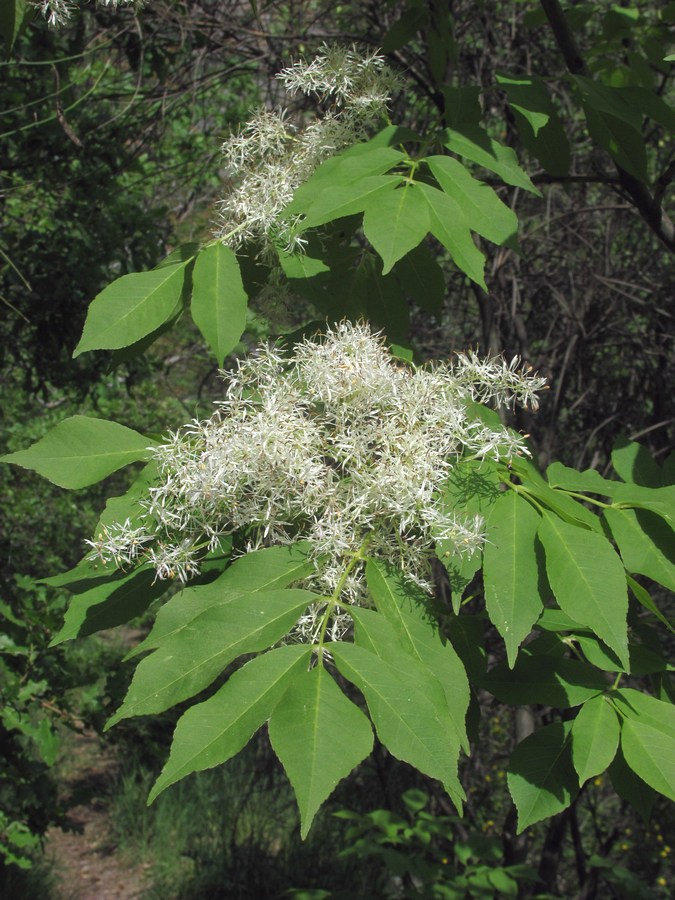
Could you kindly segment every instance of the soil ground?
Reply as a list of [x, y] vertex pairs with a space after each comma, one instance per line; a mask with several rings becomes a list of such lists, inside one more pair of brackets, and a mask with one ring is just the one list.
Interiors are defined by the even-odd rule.
[[95, 734], [80, 734], [75, 738], [70, 769], [64, 779], [64, 792], [68, 811], [67, 820], [73, 831], [51, 828], [48, 833], [45, 848], [45, 857], [56, 880], [56, 896], [61, 900], [137, 900], [142, 897], [147, 868], [120, 856], [118, 848], [110, 832], [108, 810], [118, 765], [114, 758], [103, 751]]

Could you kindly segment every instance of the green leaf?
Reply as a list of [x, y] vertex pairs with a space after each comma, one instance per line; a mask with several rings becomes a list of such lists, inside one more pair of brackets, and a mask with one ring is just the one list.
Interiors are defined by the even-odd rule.
[[464, 614], [451, 616], [446, 625], [447, 634], [453, 646], [463, 663], [472, 683], [478, 681], [485, 674], [487, 667], [487, 652], [485, 646], [485, 623], [482, 616]]
[[246, 594], [236, 597], [224, 605], [209, 608], [192, 620], [190, 627], [168, 638], [149, 656], [143, 659], [138, 666], [122, 706], [106, 725], [106, 730], [123, 718], [161, 712], [203, 690], [233, 661], [242, 654], [265, 650], [286, 635], [315, 596], [308, 591], [290, 589]]
[[[670, 666], [667, 659], [661, 652], [658, 638], [651, 647], [631, 640], [628, 645], [630, 660], [630, 666], [629, 673], [635, 675], [653, 674], [666, 671]], [[614, 653], [596, 638], [589, 635], [578, 635], [574, 636], [587, 660], [593, 665], [608, 672], [623, 672], [624, 668]], [[643, 629], [650, 628], [644, 624]]]
[[537, 627], [550, 632], [567, 632], [571, 631], [577, 633], [584, 630], [584, 626], [581, 625], [565, 613], [558, 609], [550, 608], [545, 608], [537, 623]]
[[675, 527], [675, 486], [666, 486], [658, 488], [650, 488], [632, 484], [619, 484], [613, 493], [613, 506], [624, 507], [634, 507], [651, 511], [665, 519], [671, 527]]
[[420, 183], [419, 187], [429, 207], [429, 224], [431, 233], [439, 240], [448, 251], [456, 265], [487, 292], [484, 277], [485, 258], [473, 242], [470, 230], [460, 206], [449, 196], [436, 188]]
[[666, 736], [675, 738], [675, 705], [658, 699], [633, 688], [621, 688], [612, 693], [612, 697], [623, 716], [633, 720], [642, 722], [662, 732]]
[[635, 773], [652, 788], [675, 802], [675, 734], [666, 734], [660, 729], [639, 720], [628, 719], [623, 722], [621, 730], [621, 746], [626, 762]]
[[571, 723], [554, 723], [538, 730], [518, 744], [511, 756], [507, 778], [509, 789], [518, 811], [518, 834], [534, 823], [557, 814], [568, 807], [578, 792], [578, 779], [571, 760], [570, 733]]
[[663, 485], [661, 468], [653, 459], [647, 448], [636, 442], [623, 439], [618, 441], [612, 451], [611, 456], [613, 468], [625, 482], [632, 482], [647, 487], [657, 488]]
[[155, 441], [119, 424], [105, 420], [76, 415], [61, 422], [41, 439], [26, 449], [0, 457], [0, 461], [9, 462], [37, 472], [44, 477], [63, 488], [78, 489], [94, 484], [113, 472], [135, 461], [148, 459]]
[[442, 270], [426, 243], [421, 243], [397, 262], [394, 268], [394, 273], [407, 297], [415, 302], [422, 308], [438, 318], [442, 313], [445, 296], [445, 278]]
[[383, 260], [382, 274], [386, 275], [393, 267], [395, 263], [418, 245], [429, 231], [429, 214], [427, 205], [415, 183], [406, 181], [399, 189], [379, 195], [369, 201], [365, 209], [363, 223], [364, 233]]
[[197, 257], [192, 278], [192, 291], [191, 306], [192, 318], [214, 353], [218, 365], [222, 367], [225, 356], [236, 347], [245, 329], [248, 298], [244, 289], [237, 259], [232, 250], [221, 243], [217, 242], [202, 250]]
[[411, 40], [428, 20], [428, 11], [422, 6], [414, 6], [406, 9], [385, 34], [381, 44], [382, 52], [388, 54], [402, 47]]
[[444, 107], [445, 118], [448, 124], [454, 128], [467, 124], [473, 126], [479, 125], [483, 112], [481, 104], [481, 88], [477, 85], [460, 86], [443, 85]]
[[407, 678], [385, 661], [361, 646], [341, 642], [332, 644], [329, 648], [342, 675], [357, 686], [364, 695], [379, 738], [392, 755], [411, 764], [425, 774], [442, 782], [459, 811], [464, 794], [457, 778], [457, 759], [451, 748], [457, 745], [456, 727], [449, 715], [446, 706], [439, 707], [427, 693], [426, 679], [420, 684], [414, 675]]
[[347, 698], [320, 662], [310, 672], [298, 672], [282, 701], [275, 709], [269, 722], [269, 737], [275, 752], [282, 763], [296, 794], [301, 820], [301, 837], [305, 839], [317, 811], [341, 780], [347, 776], [371, 751], [373, 746], [373, 733], [368, 719], [358, 707]]
[[540, 161], [548, 173], [555, 176], [564, 176], [568, 174], [570, 165], [570, 154], [569, 143], [545, 84], [542, 79], [535, 76], [512, 78], [506, 75], [496, 75], [497, 81], [506, 93], [520, 138], [525, 149]]
[[[653, 511], [671, 524], [675, 526], [675, 489], [671, 486], [647, 487], [632, 482], [627, 483], [605, 479], [595, 470], [578, 471], [556, 462], [548, 467], [547, 476], [552, 485], [571, 491], [580, 491], [599, 494], [613, 498], [613, 508], [622, 508], [635, 507]], [[564, 500], [569, 503], [571, 497]]]
[[267, 721], [287, 690], [295, 675], [309, 666], [311, 648], [297, 644], [277, 648], [254, 658], [233, 674], [223, 686], [209, 699], [193, 706], [179, 719], [174, 734], [170, 755], [148, 798], [149, 804], [167, 787], [193, 772], [200, 771], [222, 764], [239, 752], [263, 723]]
[[450, 151], [483, 167], [499, 175], [505, 183], [520, 187], [536, 195], [542, 195], [519, 165], [515, 152], [511, 148], [501, 145], [490, 137], [484, 129], [477, 125], [462, 124], [454, 129], [450, 127], [444, 131], [445, 145]]
[[514, 118], [520, 139], [527, 152], [540, 161], [546, 172], [555, 178], [563, 178], [569, 174], [571, 163], [571, 153], [569, 141], [557, 113], [553, 109], [548, 123], [535, 136], [528, 122], [518, 111], [514, 109]]
[[199, 251], [201, 245], [196, 242], [188, 242], [177, 247], [156, 265], [154, 268], [156, 270], [181, 263], [187, 263], [192, 261]]
[[594, 141], [608, 152], [619, 166], [644, 183], [648, 182], [647, 169], [647, 160], [645, 144], [640, 132], [623, 121], [604, 112], [599, 112], [584, 103], [584, 109], [589, 133]]
[[599, 517], [571, 497], [550, 487], [536, 468], [531, 462], [522, 457], [515, 457], [510, 462], [513, 472], [520, 478], [523, 488], [546, 507], [554, 511], [567, 522], [581, 524], [602, 534], [602, 529]]
[[[384, 331], [389, 342], [401, 344], [407, 342], [409, 327], [409, 310], [397, 279], [393, 273], [383, 276], [379, 273], [380, 263], [373, 254], [364, 254], [356, 272], [356, 293], [363, 298], [361, 314], [375, 327]], [[338, 307], [332, 307], [343, 314], [344, 305], [340, 311]], [[336, 298], [340, 294], [336, 291]]]
[[628, 668], [627, 625], [628, 600], [624, 569], [620, 559], [607, 539], [600, 535], [577, 527], [545, 512], [539, 528], [539, 537], [545, 549], [548, 579], [560, 608], [578, 622], [589, 627], [616, 653], [623, 664]]
[[594, 668], [579, 661], [551, 655], [528, 655], [522, 653], [513, 669], [509, 669], [505, 663], [500, 663], [479, 681], [480, 686], [488, 690], [500, 700], [514, 705], [533, 704], [549, 705], [561, 709], [577, 706], [606, 689], [607, 683], [603, 675]]
[[536, 137], [543, 127], [545, 127], [551, 118], [550, 109], [551, 105], [549, 96], [541, 79], [529, 77], [525, 78], [513, 78], [496, 72], [496, 80], [505, 92], [511, 107], [522, 115], [527, 121]]
[[658, 794], [639, 777], [626, 762], [620, 745], [615, 757], [608, 770], [612, 785], [617, 794], [631, 805], [640, 815], [645, 822], [649, 821], [654, 804]]
[[244, 594], [282, 589], [302, 579], [313, 570], [313, 563], [308, 560], [308, 543], [300, 542], [290, 546], [275, 546], [251, 552], [235, 560], [220, 577], [208, 584], [185, 588], [170, 598], [158, 612], [153, 628], [148, 636], [128, 654], [128, 658], [158, 647], [170, 638], [179, 637], [183, 630], [189, 628], [194, 619], [210, 608], [224, 605]]
[[452, 610], [457, 617], [460, 613], [465, 594], [476, 574], [482, 568], [482, 552], [475, 552], [471, 557], [465, 556], [458, 557], [452, 554], [452, 550], [448, 549], [438, 553], [440, 559], [447, 573], [451, 596]]
[[286, 253], [279, 250], [279, 260], [282, 270], [289, 280], [294, 281], [308, 281], [316, 277], [330, 272], [330, 268], [323, 260], [314, 258], [307, 253]]
[[[469, 519], [477, 515], [487, 518], [494, 502], [501, 493], [500, 487], [501, 477], [495, 462], [490, 460], [473, 460], [469, 459], [459, 463], [454, 467], [444, 488], [441, 500], [444, 511], [456, 511], [458, 515]], [[437, 555], [447, 571], [450, 583], [452, 604], [455, 614], [459, 613], [463, 594], [482, 564], [482, 555], [479, 551], [469, 557], [458, 555], [456, 548], [451, 541], [438, 541], [436, 547]], [[487, 408], [476, 406], [491, 413]]]
[[330, 158], [322, 163], [307, 181], [296, 189], [293, 200], [284, 212], [290, 214], [307, 213], [320, 193], [331, 187], [347, 185], [371, 176], [377, 176], [386, 172], [406, 157], [402, 151], [389, 146], [380, 145], [376, 138], [371, 141], [353, 146], [342, 153]]
[[5, 0], [0, 6], [0, 35], [4, 40], [6, 48], [7, 58], [9, 58], [15, 42], [20, 30], [27, 12], [28, 8], [26, 0]]
[[620, 727], [618, 717], [605, 696], [598, 696], [584, 703], [572, 725], [572, 759], [574, 767], [578, 774], [580, 784], [584, 784], [589, 779], [605, 771], [615, 757], [619, 742]]
[[312, 203], [308, 206], [305, 217], [301, 223], [301, 229], [304, 230], [322, 225], [334, 220], [362, 212], [365, 208], [395, 189], [403, 180], [402, 176], [378, 175], [380, 176], [368, 176], [347, 184], [332, 185], [314, 194]]
[[663, 519], [653, 513], [643, 510], [608, 508], [603, 514], [621, 554], [626, 570], [633, 574], [642, 574], [675, 592], [675, 536], [672, 529]]
[[117, 578], [108, 580], [74, 596], [71, 600], [62, 627], [52, 640], [49, 647], [55, 646], [67, 640], [85, 636], [126, 623], [145, 612], [152, 602], [168, 590], [170, 586], [169, 582], [157, 580], [155, 569], [145, 569], [124, 574]]
[[640, 604], [655, 616], [671, 633], [675, 634], [675, 629], [667, 618], [663, 615], [654, 602], [649, 593], [644, 587], [627, 574], [626, 577], [627, 583], [631, 591]]
[[103, 582], [124, 577], [124, 575], [113, 562], [104, 565], [102, 562], [85, 557], [76, 566], [65, 572], [37, 580], [41, 584], [45, 584], [51, 587], [65, 587], [73, 593], [81, 593]]
[[598, 113], [606, 114], [625, 123], [637, 132], [641, 131], [643, 114], [641, 105], [630, 102], [625, 94], [625, 88], [622, 89], [605, 85], [595, 81], [585, 76], [573, 75], [572, 79], [578, 85], [584, 102]]
[[594, 493], [606, 496], [611, 496], [620, 483], [603, 478], [597, 470], [590, 469], [581, 471], [566, 466], [559, 462], [554, 462], [547, 468], [546, 475], [549, 484], [554, 488], [560, 488], [568, 491]]
[[426, 161], [443, 191], [455, 200], [461, 208], [469, 228], [496, 244], [503, 244], [517, 235], [518, 221], [514, 212], [500, 200], [495, 191], [489, 186], [474, 178], [458, 160], [448, 156], [430, 156]]
[[430, 619], [427, 611], [428, 599], [422, 590], [404, 581], [402, 577], [384, 564], [371, 559], [366, 565], [366, 576], [369, 591], [379, 612], [390, 622], [404, 650], [430, 670], [440, 683], [445, 695], [447, 707], [465, 751], [469, 752], [465, 729], [465, 721], [470, 699], [469, 684], [463, 664], [450, 643], [442, 641], [437, 623]]
[[542, 612], [543, 604], [540, 588], [543, 577], [543, 556], [537, 537], [541, 517], [528, 502], [513, 491], [499, 495], [492, 507], [488, 521], [488, 537], [484, 549], [484, 576], [486, 608], [492, 622], [505, 642], [509, 664], [513, 668], [521, 644]]
[[106, 500], [105, 507], [94, 530], [94, 535], [98, 536], [104, 527], [124, 522], [128, 519], [135, 526], [140, 524], [145, 511], [138, 501], [142, 498], [147, 497], [149, 487], [158, 476], [156, 461], [152, 460], [148, 465], [144, 466], [125, 493], [121, 495], [111, 497]]
[[190, 260], [148, 271], [122, 276], [99, 293], [90, 304], [81, 339], [73, 353], [74, 358], [87, 351], [98, 349], [118, 349], [135, 343], [158, 328], [175, 314], [182, 304]]

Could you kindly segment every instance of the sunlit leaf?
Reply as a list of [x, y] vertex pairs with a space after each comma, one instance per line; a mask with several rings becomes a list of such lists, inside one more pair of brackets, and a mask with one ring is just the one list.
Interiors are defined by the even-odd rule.
[[72, 489], [78, 489], [94, 484], [113, 472], [133, 462], [151, 458], [151, 446], [157, 442], [115, 422], [76, 415], [62, 421], [37, 442], [28, 448], [1, 457], [0, 461], [12, 463], [34, 471], [61, 487]]
[[505, 641], [509, 665], [513, 667], [520, 645], [541, 613], [543, 606], [540, 583], [545, 582], [543, 556], [537, 535], [541, 517], [528, 502], [513, 491], [499, 496], [491, 507], [488, 523], [488, 538], [484, 550], [484, 577], [486, 608], [491, 620]]
[[607, 539], [603, 536], [569, 524], [556, 516], [544, 514], [538, 533], [545, 550], [547, 575], [559, 607], [575, 620], [590, 627], [605, 643], [615, 651], [624, 665], [628, 668], [627, 625], [628, 600], [624, 568], [619, 557]]
[[248, 298], [243, 286], [238, 263], [234, 252], [219, 241], [202, 250], [197, 257], [193, 272], [191, 306], [192, 318], [213, 351], [218, 365], [222, 367], [225, 356], [236, 347], [246, 326], [246, 317]]
[[426, 677], [419, 683], [413, 671], [406, 677], [384, 660], [365, 648], [344, 642], [330, 644], [330, 649], [340, 672], [364, 694], [370, 714], [380, 739], [392, 755], [409, 763], [428, 775], [441, 781], [459, 810], [465, 794], [458, 781], [456, 755], [448, 750], [457, 744], [456, 727], [448, 715], [444, 696], [442, 706], [425, 690]]
[[274, 709], [287, 690], [295, 674], [307, 669], [311, 652], [309, 647], [297, 644], [277, 648], [255, 658], [236, 671], [214, 695], [202, 703], [192, 706], [179, 720], [175, 730], [170, 755], [148, 798], [149, 804], [167, 787], [193, 772], [204, 770], [224, 763], [242, 749], [262, 724], [269, 719]]
[[429, 231], [429, 215], [428, 208], [421, 193], [414, 183], [405, 182], [401, 188], [384, 193], [369, 201], [365, 209], [363, 225], [365, 235], [382, 258], [383, 264], [382, 274], [386, 275], [398, 260], [419, 244]]
[[373, 733], [368, 719], [360, 709], [345, 696], [323, 665], [318, 664], [310, 672], [297, 672], [282, 702], [277, 705], [272, 715], [269, 726], [270, 741], [287, 774], [296, 794], [301, 820], [301, 837], [306, 837], [317, 810], [341, 780], [347, 776], [371, 751], [373, 746]]
[[618, 717], [605, 696], [597, 696], [584, 703], [573, 723], [572, 730], [572, 762], [579, 776], [580, 784], [601, 773], [611, 764], [618, 746], [620, 729]]
[[208, 608], [193, 620], [190, 627], [164, 641], [159, 648], [141, 661], [137, 668], [122, 706], [106, 725], [107, 729], [122, 718], [160, 712], [208, 687], [221, 672], [240, 655], [265, 650], [287, 634], [314, 596], [310, 592], [293, 589], [242, 594], [224, 605]]
[[89, 307], [81, 339], [73, 353], [73, 357], [94, 349], [115, 349], [130, 346], [157, 329], [177, 312], [182, 302], [190, 260], [172, 265], [167, 265], [150, 271], [125, 275], [113, 282], [94, 298]]

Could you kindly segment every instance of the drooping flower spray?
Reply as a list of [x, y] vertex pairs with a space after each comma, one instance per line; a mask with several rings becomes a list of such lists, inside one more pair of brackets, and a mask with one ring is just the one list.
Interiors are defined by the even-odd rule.
[[386, 111], [387, 102], [398, 87], [398, 78], [379, 53], [352, 47], [324, 45], [310, 63], [298, 62], [276, 75], [289, 94], [314, 94], [327, 108], [326, 112], [303, 129], [296, 128], [289, 120], [284, 110], [260, 108], [238, 132], [222, 145], [231, 188], [220, 204], [220, 222], [216, 235], [234, 249], [249, 241], [256, 241], [264, 248], [269, 244], [292, 251], [301, 249], [303, 241], [296, 231], [296, 218], [285, 211], [291, 202], [295, 190], [308, 179], [322, 162], [349, 146], [368, 137]]

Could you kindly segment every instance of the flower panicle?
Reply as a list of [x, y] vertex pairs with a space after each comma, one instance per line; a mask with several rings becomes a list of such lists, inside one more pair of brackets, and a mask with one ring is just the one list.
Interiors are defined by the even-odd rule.
[[308, 180], [321, 163], [352, 144], [367, 138], [370, 130], [386, 109], [387, 102], [398, 85], [397, 77], [379, 53], [358, 48], [324, 44], [312, 62], [298, 61], [277, 75], [290, 95], [301, 93], [314, 95], [333, 106], [300, 131], [289, 120], [285, 110], [261, 108], [253, 112], [247, 123], [223, 143], [223, 150], [228, 176], [229, 191], [219, 204], [219, 223], [215, 236], [234, 249], [249, 241], [282, 248], [287, 252], [302, 252], [305, 242], [298, 230], [298, 217], [287, 211], [297, 188]]
[[[459, 366], [456, 362], [416, 368], [395, 363], [381, 338], [365, 324], [342, 322], [319, 337], [304, 340], [287, 354], [273, 344], [264, 345], [241, 362], [229, 378], [228, 391], [209, 420], [191, 422], [152, 451], [160, 474], [133, 521], [105, 527], [91, 545], [92, 555], [123, 567], [143, 562], [154, 567], [158, 577], [187, 581], [198, 572], [204, 552], [217, 550], [225, 536], [238, 534], [251, 549], [307, 539], [314, 570], [304, 584], [324, 597], [333, 596], [340, 604], [331, 615], [328, 633], [339, 637], [349, 626], [348, 605], [370, 603], [362, 565], [352, 565], [367, 538], [368, 554], [394, 567], [408, 582], [429, 593], [433, 585], [432, 564], [439, 544], [451, 554], [468, 557], [482, 548], [486, 537], [481, 516], [467, 517], [443, 504], [444, 485], [456, 464], [464, 457], [504, 459], [527, 451], [522, 436], [505, 428], [492, 429], [468, 416], [467, 401], [488, 388], [493, 399], [508, 390], [510, 396], [531, 403], [533, 391], [543, 380], [511, 364], [467, 355]], [[318, 603], [300, 620], [296, 637], [314, 641], [323, 622], [325, 604]], [[471, 382], [468, 371], [476, 373], [476, 383]]]
[[493, 402], [498, 406], [513, 407], [517, 404], [536, 411], [539, 405], [537, 394], [546, 387], [546, 378], [531, 374], [531, 366], [521, 366], [521, 358], [515, 354], [509, 362], [502, 358], [491, 358], [481, 359], [472, 349], [465, 353], [458, 353], [452, 371], [458, 383], [466, 386], [473, 400], [482, 403]]

